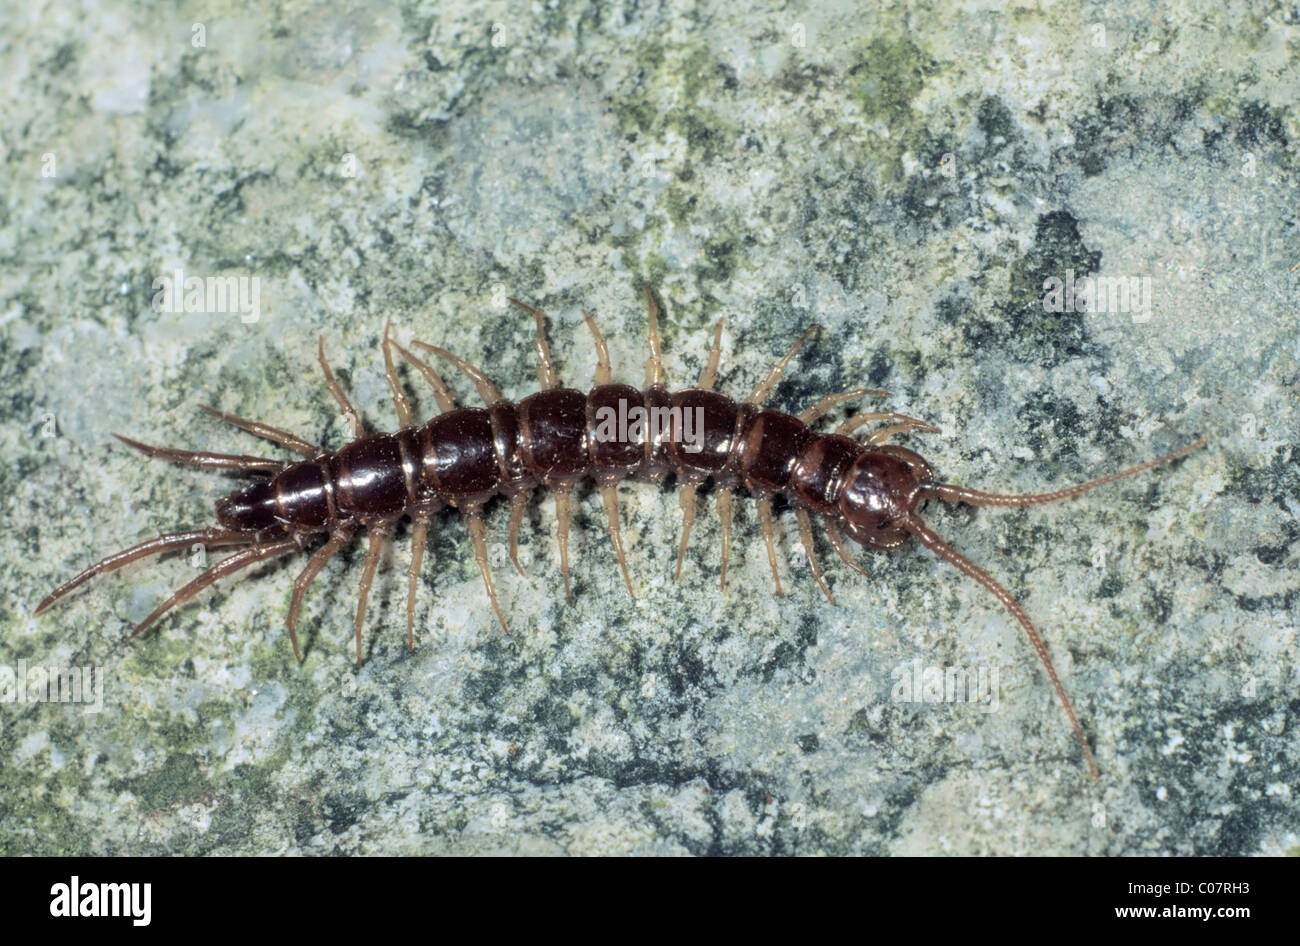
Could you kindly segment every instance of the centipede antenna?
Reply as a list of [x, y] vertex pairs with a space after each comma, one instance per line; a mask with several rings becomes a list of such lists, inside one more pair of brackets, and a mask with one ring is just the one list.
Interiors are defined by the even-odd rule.
[[812, 406], [804, 410], [797, 418], [805, 424], [811, 424], [823, 416], [835, 407], [848, 401], [868, 396], [891, 397], [890, 393], [886, 391], [873, 389], [857, 389], [824, 397]]
[[412, 553], [408, 571], [407, 621], [408, 637], [408, 652], [413, 652], [415, 647], [413, 627], [416, 599], [421, 567], [432, 517], [426, 513], [419, 513], [412, 517]]
[[1092, 753], [1071, 702], [1060, 680], [1044, 641], [1019, 602], [1000, 584], [987, 573], [955, 550], [914, 515], [908, 515], [902, 522], [903, 527], [933, 552], [991, 592], [1021, 625], [1044, 666], [1072, 727], [1083, 753], [1092, 781], [1098, 781], [1098, 770]]
[[555, 500], [557, 523], [557, 541], [562, 575], [568, 604], [572, 606], [576, 603], [571, 589], [568, 550], [568, 545], [571, 515], [571, 486], [556, 486], [553, 488]]
[[521, 577], [528, 577], [519, 561], [518, 548], [518, 541], [523, 518], [526, 512], [530, 496], [528, 493], [518, 492], [511, 496], [511, 510], [509, 524], [509, 556], [517, 571]]
[[807, 556], [811, 572], [824, 594], [827, 600], [831, 605], [835, 605], [835, 600], [822, 575], [816, 559], [814, 541], [811, 520], [807, 510], [799, 506], [795, 511], [800, 533], [801, 541]]
[[1047, 503], [1071, 497], [1117, 480], [1144, 472], [1154, 467], [1180, 458], [1208, 444], [1208, 438], [1202, 438], [1178, 450], [1150, 461], [1092, 480], [1059, 490], [1036, 494], [1006, 495], [988, 493], [947, 484], [936, 484], [925, 487], [926, 493], [944, 501], [979, 506], [1026, 506]]
[[587, 325], [593, 336], [597, 355], [596, 383], [600, 385], [610, 384], [612, 380], [612, 372], [607, 343], [599, 329], [594, 318], [586, 309], [581, 310]]
[[481, 505], [464, 507], [468, 529], [474, 549], [475, 560], [480, 569], [489, 599], [504, 632], [509, 634], [509, 630], [499, 604], [491, 574], [485, 539], [485, 533]]
[[413, 417], [409, 401], [403, 389], [396, 371], [392, 354], [390, 331], [391, 327], [391, 320], [386, 320], [382, 342], [385, 370], [385, 377], [392, 392], [396, 412], [400, 428], [407, 428], [413, 426]]
[[619, 519], [619, 507], [616, 486], [612, 484], [600, 485], [600, 491], [604, 505], [609, 527], [611, 538], [626, 587], [631, 597], [636, 598], [630, 578], [621, 537], [621, 529]]
[[644, 284], [643, 288], [647, 306], [648, 332], [650, 356], [646, 363], [646, 387], [657, 387], [662, 385], [664, 374], [662, 360], [662, 348], [658, 320], [658, 308], [649, 284]]
[[361, 438], [364, 434], [364, 426], [358, 413], [353, 406], [331, 369], [326, 359], [323, 334], [318, 339], [318, 360], [326, 379], [327, 386], [338, 404], [351, 429], [354, 438]]
[[377, 566], [385, 545], [392, 532], [392, 523], [381, 523], [370, 527], [368, 531], [369, 542], [360, 582], [358, 604], [355, 620], [356, 664], [359, 669], [362, 665], [362, 630], [367, 603]]
[[733, 513], [733, 490], [729, 488], [719, 488], [717, 492], [718, 512], [721, 525], [721, 553], [720, 590], [725, 590], [727, 570], [730, 556], [731, 533]]
[[[939, 429], [921, 420], [890, 411], [882, 412], [866, 412], [857, 414], [844, 421], [836, 428], [835, 433], [841, 436], [849, 436], [860, 427], [867, 423], [879, 420], [892, 420], [900, 422], [899, 427], [910, 430], [916, 429], [934, 433], [940, 433]], [[876, 442], [873, 435], [872, 443]]]
[[392, 344], [406, 361], [419, 370], [433, 388], [435, 400], [440, 411], [447, 412], [455, 410], [455, 401], [448, 388], [441, 378], [433, 368], [394, 340]]
[[209, 405], [198, 404], [199, 409], [230, 424], [262, 438], [283, 446], [308, 458], [314, 458], [322, 453], [322, 449], [289, 432], [221, 410]]
[[59, 585], [34, 608], [33, 616], [40, 615], [56, 602], [89, 580], [101, 574], [111, 573], [138, 559], [184, 548], [197, 544], [207, 547], [220, 547], [252, 543], [255, 536], [245, 532], [209, 528], [166, 533], [110, 555]]
[[821, 326], [815, 325], [807, 330], [792, 346], [771, 370], [764, 380], [760, 382], [746, 400], [748, 404], [757, 407], [765, 400], [782, 376], [787, 365], [806, 341]]
[[870, 578], [870, 573], [862, 566], [850, 557], [845, 547], [842, 535], [834, 521], [828, 519], [826, 524], [828, 540], [843, 562], [853, 570], [865, 577]]
[[289, 608], [286, 617], [286, 627], [290, 637], [297, 660], [301, 662], [303, 658], [296, 633], [296, 629], [304, 596], [309, 587], [328, 562], [339, 550], [352, 541], [354, 530], [349, 527], [340, 527], [331, 533], [325, 544], [316, 549], [299, 575], [295, 578]]
[[678, 492], [679, 502], [683, 517], [681, 537], [678, 550], [674, 580], [680, 580], [680, 574], [691, 531], [695, 520], [696, 512], [696, 495], [697, 483], [693, 481], [680, 483]]
[[194, 451], [149, 445], [115, 432], [113, 436], [126, 445], [148, 456], [197, 467], [238, 473], [249, 472], [278, 472], [286, 466], [285, 462], [261, 457]]
[[545, 332], [545, 317], [543, 312], [510, 296], [508, 301], [522, 310], [530, 313], [534, 316], [536, 323], [536, 338], [535, 345], [539, 361], [538, 374], [540, 387], [544, 390], [549, 390], [557, 387], [557, 378], [554, 368]]
[[775, 549], [774, 528], [770, 495], [760, 495], [755, 500], [761, 528], [774, 581], [777, 596], [783, 596], [783, 591], [780, 580]]
[[724, 316], [715, 322], [713, 338], [709, 353], [707, 362], [700, 375], [699, 388], [706, 390], [712, 390], [716, 380], [720, 360], [722, 332], [726, 321]]
[[252, 546], [235, 553], [208, 569], [176, 592], [140, 622], [124, 640], [131, 641], [171, 609], [188, 601], [204, 589], [224, 577], [263, 560], [296, 548], [298, 544], [295, 539], [288, 539], [263, 546]]
[[412, 344], [432, 352], [456, 366], [474, 381], [477, 390], [482, 400], [490, 407], [503, 399], [495, 384], [479, 369], [443, 348], [413, 339]]

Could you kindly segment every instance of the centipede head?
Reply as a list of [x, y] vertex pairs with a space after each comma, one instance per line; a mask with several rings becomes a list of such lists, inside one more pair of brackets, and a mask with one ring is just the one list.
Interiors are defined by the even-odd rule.
[[932, 469], [928, 462], [912, 450], [893, 445], [868, 447], [850, 469], [845, 479], [846, 485], [840, 500], [840, 511], [844, 518], [844, 530], [856, 541], [869, 548], [888, 549], [901, 545], [911, 533], [902, 525], [915, 511], [925, 496], [924, 488], [934, 480]]

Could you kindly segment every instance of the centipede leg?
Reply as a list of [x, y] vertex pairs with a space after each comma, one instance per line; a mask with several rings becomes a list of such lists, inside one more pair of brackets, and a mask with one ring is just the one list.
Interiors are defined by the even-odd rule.
[[275, 443], [309, 458], [313, 458], [323, 453], [322, 449], [289, 432], [218, 409], [209, 405], [199, 404], [199, 409], [230, 424], [257, 436]]
[[[842, 422], [835, 430], [836, 435], [849, 436], [860, 427], [869, 422], [880, 420], [892, 420], [901, 422], [894, 428], [886, 428], [876, 434], [884, 433], [888, 436], [903, 429], [916, 429], [939, 434], [939, 429], [921, 420], [891, 411], [859, 413]], [[874, 438], [874, 433], [872, 443], [879, 443]]]
[[869, 572], [857, 562], [851, 558], [845, 547], [841, 533], [834, 521], [827, 521], [827, 532], [828, 540], [843, 562], [853, 570], [865, 577], [870, 578]]
[[636, 598], [630, 578], [621, 536], [621, 530], [619, 518], [619, 507], [616, 488], [615, 484], [605, 484], [600, 487], [601, 494], [608, 522], [611, 538], [626, 587], [631, 597]]
[[520, 492], [511, 495], [511, 510], [509, 524], [509, 556], [517, 571], [523, 578], [527, 576], [519, 560], [519, 537], [522, 524], [529, 500], [529, 494]]
[[161, 447], [147, 444], [115, 432], [113, 436], [126, 445], [148, 456], [197, 467], [232, 472], [279, 472], [287, 465], [282, 461], [246, 455], [239, 455]]
[[896, 434], [905, 433], [915, 429], [921, 429], [930, 432], [938, 432], [937, 428], [910, 419], [904, 422], [891, 425], [875, 431], [865, 441], [867, 445], [873, 446], [883, 444]]
[[419, 577], [431, 522], [431, 518], [428, 514], [420, 513], [413, 516], [412, 535], [412, 551], [408, 574], [407, 619], [408, 637], [408, 652], [414, 652], [413, 622]]
[[359, 597], [355, 620], [356, 663], [359, 670], [362, 664], [362, 629], [369, 594], [380, 557], [387, 541], [391, 535], [393, 527], [390, 522], [370, 527], [368, 533], [369, 543], [363, 569], [359, 590]]
[[393, 396], [395, 408], [400, 427], [405, 428], [413, 426], [413, 416], [409, 401], [403, 389], [395, 368], [392, 352], [392, 344], [390, 336], [391, 320], [385, 322], [382, 344], [385, 367], [384, 374]]
[[694, 481], [681, 483], [678, 490], [679, 502], [683, 518], [674, 579], [680, 581], [680, 574], [691, 531], [695, 520], [696, 512], [696, 493], [697, 485]]
[[587, 310], [583, 309], [582, 314], [593, 336], [597, 355], [597, 366], [595, 374], [595, 380], [598, 385], [603, 385], [611, 383], [612, 377], [611, 365], [606, 341], [599, 329], [594, 318]]
[[815, 325], [807, 329], [770, 371], [766, 377], [758, 384], [745, 402], [756, 407], [761, 405], [782, 376], [789, 362], [812, 334], [820, 327]]
[[726, 488], [719, 488], [717, 497], [719, 518], [721, 525], [721, 563], [720, 590], [725, 590], [727, 572], [730, 554], [732, 520], [733, 516], [733, 490]]
[[286, 627], [292, 643], [295, 655], [300, 663], [303, 659], [296, 633], [296, 626], [298, 622], [302, 603], [306, 592], [319, 573], [339, 550], [352, 541], [354, 530], [349, 526], [341, 526], [331, 533], [326, 543], [315, 551], [302, 571], [295, 579], [286, 620]]
[[698, 388], [706, 390], [712, 390], [716, 380], [720, 360], [721, 348], [721, 338], [726, 318], [719, 318], [715, 324], [713, 338], [705, 367], [702, 370]]
[[505, 633], [509, 634], [509, 630], [499, 604], [491, 574], [486, 546], [484, 525], [481, 506], [471, 506], [464, 510], [476, 560], [482, 574], [486, 591], [492, 606]]
[[536, 323], [536, 336], [535, 345], [539, 361], [538, 369], [539, 383], [543, 390], [549, 390], [557, 387], [557, 378], [553, 365], [545, 332], [544, 313], [510, 296], [508, 301], [516, 307], [533, 315]]
[[324, 374], [329, 391], [335, 399], [348, 423], [354, 437], [359, 438], [364, 435], [364, 426], [357, 411], [353, 406], [328, 364], [325, 356], [324, 339], [322, 334], [318, 339], [318, 360]]
[[664, 374], [662, 360], [662, 347], [658, 321], [658, 308], [649, 284], [644, 284], [643, 288], [647, 306], [648, 335], [650, 355], [646, 363], [646, 387], [658, 386], [662, 385]]
[[829, 603], [834, 606], [835, 600], [822, 575], [816, 559], [813, 531], [810, 517], [806, 509], [800, 507], [795, 510], [802, 543], [804, 547], [812, 574], [819, 585]]
[[557, 523], [557, 541], [562, 575], [568, 604], [573, 605], [575, 600], [571, 589], [568, 550], [571, 513], [571, 486], [558, 487], [554, 488]]
[[862, 388], [824, 397], [798, 415], [798, 419], [806, 424], [811, 424], [823, 416], [835, 407], [845, 402], [867, 396], [890, 397], [890, 392], [874, 389], [868, 389]]
[[435, 401], [442, 412], [447, 412], [455, 409], [455, 401], [444, 381], [431, 366], [394, 341], [392, 345], [407, 362], [420, 371], [434, 390]]
[[784, 594], [781, 584], [775, 548], [774, 531], [774, 526], [771, 505], [771, 497], [767, 495], [756, 497], [756, 505], [763, 535], [775, 585], [775, 592], [779, 597]]
[[470, 363], [460, 358], [444, 348], [417, 340], [412, 340], [413, 345], [432, 352], [457, 367], [473, 381], [480, 396], [489, 408], [503, 399], [498, 388], [485, 373]]
[[220, 579], [263, 560], [296, 548], [298, 544], [295, 539], [287, 539], [266, 545], [253, 546], [237, 552], [211, 567], [176, 592], [140, 622], [125, 640], [132, 640], [171, 609], [190, 600], [204, 589]]

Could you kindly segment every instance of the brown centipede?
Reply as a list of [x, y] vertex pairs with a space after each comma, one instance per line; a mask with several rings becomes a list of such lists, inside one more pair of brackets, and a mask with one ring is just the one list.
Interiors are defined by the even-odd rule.
[[[153, 446], [116, 433], [117, 439], [149, 456], [214, 470], [268, 475], [220, 499], [215, 506], [219, 526], [166, 533], [111, 555], [58, 586], [35, 608], [38, 615], [86, 581], [144, 557], [193, 545], [239, 548], [171, 595], [133, 629], [127, 641], [218, 580], [262, 561], [321, 542], [294, 583], [286, 623], [296, 658], [303, 660], [296, 629], [304, 594], [328, 561], [364, 528], [368, 538], [354, 626], [359, 667], [366, 604], [381, 552], [401, 518], [412, 520], [413, 550], [408, 573], [407, 640], [413, 650], [416, 590], [432, 516], [449, 506], [463, 513], [490, 604], [508, 633], [488, 561], [483, 515], [485, 503], [499, 495], [510, 499], [509, 557], [521, 574], [517, 537], [533, 490], [545, 485], [555, 496], [559, 561], [567, 598], [573, 601], [567, 552], [571, 493], [580, 480], [592, 478], [601, 495], [619, 568], [629, 593], [635, 595], [622, 544], [616, 485], [628, 476], [657, 483], [674, 472], [684, 522], [675, 566], [678, 578], [695, 518], [697, 488], [712, 479], [721, 523], [721, 587], [726, 587], [734, 490], [744, 487], [754, 498], [776, 592], [782, 594], [775, 549], [772, 500], [783, 495], [794, 510], [812, 575], [831, 604], [835, 601], [814, 556], [813, 513], [824, 519], [829, 544], [849, 568], [868, 576], [846, 549], [844, 535], [868, 549], [893, 550], [912, 537], [988, 590], [1020, 624], [1047, 672], [1095, 781], [1098, 771], [1087, 739], [1039, 632], [1019, 602], [994, 578], [950, 546], [921, 519], [918, 508], [929, 498], [972, 505], [1028, 506], [1064, 499], [1184, 456], [1207, 443], [1204, 438], [1164, 456], [1081, 484], [1041, 494], [999, 495], [935, 481], [932, 467], [917, 452], [886, 442], [897, 434], [939, 430], [922, 420], [885, 410], [855, 413], [829, 434], [814, 432], [812, 425], [842, 403], [889, 392], [861, 388], [824, 397], [797, 416], [761, 407], [814, 327], [803, 334], [742, 402], [715, 392], [723, 322], [719, 319], [698, 386], [672, 393], [665, 386], [656, 300], [646, 286], [650, 350], [643, 389], [613, 383], [608, 348], [592, 314], [582, 310], [598, 354], [595, 385], [588, 393], [559, 385], [546, 338], [544, 313], [517, 300], [509, 301], [535, 318], [540, 391], [512, 404], [482, 371], [440, 346], [412, 341], [470, 376], [485, 408], [457, 408], [445, 383], [430, 364], [393, 340], [387, 324], [383, 336], [384, 368], [401, 429], [370, 435], [326, 361], [323, 336], [317, 356], [328, 387], [348, 422], [355, 439], [333, 452], [283, 430], [203, 405], [205, 412], [305, 457], [299, 462]], [[418, 425], [394, 367], [394, 349], [432, 385], [440, 414]], [[852, 435], [870, 422], [887, 422], [862, 442]], [[612, 416], [628, 417], [628, 405], [640, 410], [631, 424], [611, 425]], [[693, 438], [687, 437], [691, 417], [700, 419]]]

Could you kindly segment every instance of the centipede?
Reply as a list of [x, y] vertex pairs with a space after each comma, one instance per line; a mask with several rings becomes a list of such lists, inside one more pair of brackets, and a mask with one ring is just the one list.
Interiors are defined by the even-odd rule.
[[[580, 310], [595, 343], [595, 384], [587, 393], [560, 385], [548, 346], [545, 313], [512, 297], [509, 302], [535, 319], [539, 390], [514, 403], [504, 398], [487, 373], [443, 347], [416, 340], [403, 347], [385, 325], [381, 351], [400, 429], [387, 433], [370, 433], [326, 360], [324, 335], [318, 337], [317, 362], [354, 439], [331, 451], [284, 430], [203, 404], [210, 415], [303, 457], [294, 461], [157, 446], [117, 433], [118, 441], [150, 457], [256, 479], [216, 501], [216, 525], [165, 533], [107, 556], [59, 585], [34, 609], [37, 616], [93, 578], [143, 558], [196, 546], [235, 550], [169, 596], [127, 634], [128, 642], [219, 580], [290, 552], [312, 553], [293, 584], [285, 623], [294, 656], [304, 660], [296, 630], [305, 594], [330, 560], [363, 533], [367, 541], [354, 624], [357, 667], [362, 665], [362, 627], [380, 556], [401, 522], [409, 519], [412, 543], [406, 600], [407, 648], [414, 650], [417, 589], [433, 517], [450, 507], [464, 517], [487, 599], [503, 631], [510, 633], [489, 564], [484, 507], [500, 496], [509, 502], [509, 559], [522, 576], [518, 535], [534, 492], [545, 487], [555, 498], [558, 556], [567, 601], [573, 604], [568, 548], [573, 490], [583, 481], [592, 480], [602, 499], [612, 546], [627, 592], [636, 596], [622, 541], [617, 487], [625, 479], [658, 484], [675, 475], [682, 522], [674, 576], [679, 579], [696, 515], [697, 493], [711, 482], [721, 526], [720, 590], [726, 590], [735, 494], [742, 489], [753, 499], [777, 595], [785, 594], [778, 569], [773, 504], [780, 497], [793, 512], [811, 575], [830, 604], [836, 602], [814, 552], [814, 516], [824, 524], [826, 540], [847, 568], [869, 580], [870, 574], [851, 553], [850, 541], [870, 551], [893, 551], [913, 539], [986, 590], [1017, 621], [1048, 676], [1094, 783], [1100, 774], [1091, 747], [1042, 636], [1021, 603], [996, 579], [949, 544], [920, 515], [929, 500], [973, 506], [1022, 507], [1060, 501], [1183, 457], [1208, 443], [1204, 438], [1158, 458], [1085, 482], [1041, 494], [995, 494], [936, 480], [933, 466], [915, 451], [890, 442], [897, 437], [941, 431], [925, 421], [882, 408], [854, 413], [827, 434], [813, 427], [846, 402], [891, 397], [888, 391], [860, 388], [825, 396], [797, 415], [762, 407], [790, 363], [818, 325], [806, 330], [741, 402], [715, 391], [725, 319], [718, 319], [697, 386], [672, 392], [666, 387], [656, 294], [645, 285], [649, 350], [643, 388], [614, 382], [607, 343], [590, 311]], [[440, 413], [420, 424], [396, 370], [395, 353], [430, 384]], [[411, 348], [432, 354], [470, 378], [484, 407], [458, 407], [443, 377]], [[611, 423], [632, 413], [633, 423]]]

